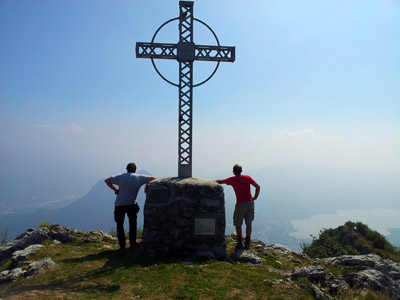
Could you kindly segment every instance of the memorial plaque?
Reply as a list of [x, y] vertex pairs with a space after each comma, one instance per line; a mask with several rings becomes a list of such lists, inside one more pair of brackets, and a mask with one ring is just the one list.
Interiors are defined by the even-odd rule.
[[216, 207], [220, 206], [220, 201], [217, 199], [202, 199], [201, 201], [201, 205], [202, 204], [206, 206], [212, 207]]
[[169, 189], [152, 189], [146, 201], [146, 203], [153, 204], [167, 204], [169, 200], [171, 192], [171, 190]]
[[215, 235], [215, 219], [205, 218], [196, 218], [195, 221], [195, 229], [194, 231], [195, 235]]

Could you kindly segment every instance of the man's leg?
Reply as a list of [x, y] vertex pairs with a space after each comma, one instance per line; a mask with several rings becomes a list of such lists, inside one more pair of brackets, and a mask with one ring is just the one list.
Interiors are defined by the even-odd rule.
[[250, 249], [250, 239], [252, 231], [252, 225], [246, 225], [246, 237], [244, 249], [246, 249], [246, 250]]
[[246, 237], [244, 249], [247, 250], [251, 249], [250, 248], [250, 244], [252, 229], [252, 222], [254, 219], [254, 203], [252, 200], [249, 204], [248, 209], [245, 215], [246, 233]]
[[114, 219], [117, 225], [117, 234], [118, 240], [120, 247], [120, 249], [125, 249], [126, 243], [126, 241], [124, 229], [124, 224], [125, 212], [123, 208], [118, 206], [115, 207], [114, 215]]
[[235, 205], [235, 209], [233, 217], [233, 224], [236, 228], [237, 242], [235, 249], [239, 250], [243, 249], [242, 238], [242, 228], [241, 228], [243, 221], [244, 214], [243, 207], [240, 205]]
[[129, 220], [129, 234], [130, 246], [131, 250], [136, 244], [137, 228], [137, 220], [138, 206], [136, 205], [132, 205], [131, 207], [130, 205], [128, 212], [127, 212]]
[[240, 250], [241, 249], [243, 248], [242, 239], [242, 230], [241, 225], [240, 227], [236, 227], [237, 243], [236, 247], [235, 248]]

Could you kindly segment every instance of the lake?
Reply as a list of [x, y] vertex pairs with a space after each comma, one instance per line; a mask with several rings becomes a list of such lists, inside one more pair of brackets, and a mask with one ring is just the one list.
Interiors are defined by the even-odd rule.
[[309, 239], [311, 234], [317, 236], [318, 236], [320, 228], [335, 228], [345, 223], [346, 221], [361, 222], [368, 225], [370, 229], [375, 230], [387, 237], [390, 242], [396, 246], [400, 246], [400, 239], [399, 235], [400, 229], [400, 210], [396, 209], [376, 208], [377, 209], [361, 210], [336, 211], [336, 213], [328, 214], [320, 214], [314, 215], [310, 218], [293, 220], [290, 222], [296, 231], [289, 234], [291, 236], [300, 239]]

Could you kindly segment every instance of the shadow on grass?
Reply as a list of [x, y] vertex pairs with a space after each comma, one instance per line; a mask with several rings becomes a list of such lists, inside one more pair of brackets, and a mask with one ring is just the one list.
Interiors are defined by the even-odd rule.
[[147, 267], [160, 264], [164, 264], [166, 265], [185, 262], [185, 261], [189, 261], [195, 264], [199, 264], [204, 263], [209, 260], [187, 255], [178, 255], [164, 254], [150, 255], [140, 248], [133, 251], [125, 250], [126, 251], [112, 250], [107, 250], [77, 258], [65, 259], [61, 261], [64, 263], [79, 263], [97, 261], [102, 261], [107, 260], [102, 269], [112, 269], [136, 267]]
[[[132, 251], [127, 250], [123, 252], [110, 250], [106, 250], [76, 258], [69, 258], [61, 260], [60, 263], [70, 267], [65, 268], [66, 272], [58, 277], [60, 273], [55, 270], [54, 274], [49, 274], [49, 279], [44, 283], [21, 286], [15, 289], [10, 287], [7, 294], [12, 295], [16, 295], [32, 291], [43, 290], [49, 290], [53, 293], [58, 294], [71, 293], [83, 293], [90, 297], [96, 297], [96, 295], [113, 294], [121, 290], [120, 274], [116, 274], [121, 270], [126, 270], [138, 268], [144, 268], [159, 265], [166, 265], [180, 263], [189, 261], [193, 264], [201, 264], [206, 262], [207, 260], [185, 255], [176, 255], [158, 254], [154, 256], [148, 254], [139, 248], [139, 249]], [[102, 267], [85, 269], [79, 265], [87, 263], [95, 265], [101, 263]], [[82, 268], [82, 272], [69, 274], [71, 268], [78, 269]]]
[[86, 295], [92, 295], [94, 296], [98, 294], [111, 294], [116, 292], [120, 290], [120, 285], [115, 284], [111, 285], [100, 283], [92, 282], [89, 284], [81, 284], [83, 276], [79, 276], [66, 279], [59, 279], [46, 283], [37, 284], [20, 286], [16, 287], [9, 286], [8, 292], [7, 290], [2, 291], [2, 296], [7, 297], [24, 293], [28, 293], [32, 291], [41, 291], [51, 291], [51, 294], [57, 296], [58, 293], [62, 295], [68, 294], [73, 292], [78, 293], [83, 293]]
[[77, 264], [87, 262], [105, 261], [104, 265], [100, 268], [88, 272], [83, 276], [97, 279], [95, 278], [109, 277], [119, 270], [135, 268], [144, 268], [159, 265], [166, 265], [189, 262], [194, 265], [206, 263], [209, 260], [187, 255], [178, 255], [164, 254], [150, 255], [140, 248], [133, 251], [126, 250], [122, 252], [120, 251], [105, 250], [95, 254], [91, 254], [81, 257], [61, 260], [66, 264], [70, 263]]

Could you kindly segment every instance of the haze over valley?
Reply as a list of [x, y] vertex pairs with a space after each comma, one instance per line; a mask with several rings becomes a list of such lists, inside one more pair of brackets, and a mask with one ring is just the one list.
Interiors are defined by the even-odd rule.
[[[254, 236], [268, 243], [279, 243], [287, 246], [295, 250], [299, 250], [299, 243], [308, 240], [310, 234], [316, 235], [320, 229], [342, 225], [347, 220], [362, 221], [386, 236], [394, 244], [400, 246], [399, 240], [400, 220], [399, 216], [400, 210], [398, 202], [400, 191], [399, 187], [382, 178], [354, 170], [334, 168], [320, 165], [303, 164], [292, 166], [270, 166], [249, 172], [261, 186], [261, 194], [256, 203], [256, 215], [254, 225]], [[20, 233], [30, 227], [37, 227], [40, 222], [58, 223], [85, 231], [96, 229], [107, 232], [115, 227], [113, 216], [114, 194], [105, 184], [102, 179], [93, 186], [88, 193], [77, 199], [68, 199], [61, 208], [45, 198], [40, 202], [36, 203], [36, 212], [28, 202], [20, 202], [14, 209], [8, 205], [8, 210], [3, 210], [0, 216], [0, 229], [8, 231], [9, 238], [13, 238]], [[228, 186], [224, 186], [227, 228], [226, 233], [234, 232], [232, 217], [235, 201], [233, 189]], [[138, 201], [142, 209], [138, 218], [139, 227], [143, 227], [143, 211], [145, 196], [142, 187], [138, 196]], [[224, 178], [232, 176], [227, 172], [212, 177], [212, 179]], [[338, 211], [347, 212], [344, 218], [332, 218]], [[79, 177], [68, 178], [64, 172], [64, 181], [73, 183]], [[58, 199], [62, 198], [62, 193], [66, 190], [60, 184]], [[359, 211], [370, 211], [372, 215], [364, 217]], [[378, 226], [376, 219], [386, 220], [382, 226]], [[21, 194], [27, 194], [28, 190], [20, 189]], [[377, 209], [383, 209], [380, 215], [376, 213]], [[3, 201], [1, 206], [6, 207], [8, 203]], [[140, 173], [151, 174], [142, 169]]]
[[[261, 194], [256, 203], [254, 235], [268, 243], [278, 242], [297, 250], [299, 243], [322, 228], [342, 225], [345, 220], [361, 221], [383, 234], [396, 245], [400, 245], [400, 113], [400, 1], [323, 1], [313, 0], [295, 1], [195, 0], [194, 15], [212, 28], [221, 45], [235, 46], [236, 60], [232, 63], [222, 63], [211, 80], [193, 90], [193, 176], [214, 179], [232, 176], [232, 166], [237, 163], [261, 185]], [[8, 232], [10, 238], [43, 221], [59, 223], [83, 230], [100, 229], [107, 232], [114, 226], [113, 215], [114, 194], [103, 182], [104, 178], [124, 172], [126, 164], [133, 161], [142, 169], [159, 178], [177, 176], [179, 107], [178, 89], [162, 80], [154, 70], [150, 60], [135, 58], [135, 42], [150, 41], [159, 26], [168, 20], [179, 16], [179, 1], [81, 1], [1, 0], [0, 8], [0, 233]], [[215, 45], [215, 36], [201, 22], [194, 22], [194, 42], [198, 45]], [[160, 72], [173, 82], [179, 82], [179, 64], [174, 60], [156, 60]], [[216, 67], [216, 62], [197, 61], [193, 63], [194, 84], [206, 79]], [[180, 39], [174, 20], [157, 33], [156, 43], [176, 43]], [[232, 188], [225, 186], [227, 232], [232, 232], [232, 215], [235, 199]], [[143, 206], [144, 195], [141, 190], [139, 201]]]

